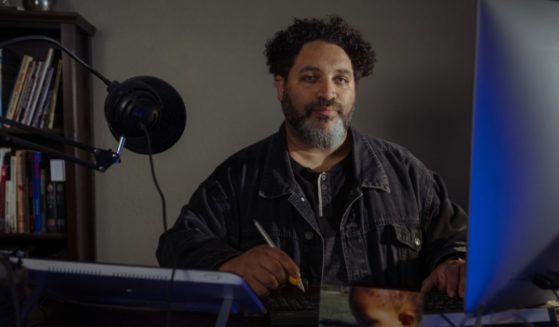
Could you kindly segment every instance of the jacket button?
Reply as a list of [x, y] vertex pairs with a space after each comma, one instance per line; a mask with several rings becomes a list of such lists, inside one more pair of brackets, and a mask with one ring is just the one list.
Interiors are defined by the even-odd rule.
[[421, 239], [420, 241], [419, 237], [415, 237], [414, 242], [414, 243], [418, 248], [421, 244]]
[[306, 240], [312, 240], [313, 238], [314, 237], [312, 232], [308, 231], [309, 232], [306, 232], [304, 236]]

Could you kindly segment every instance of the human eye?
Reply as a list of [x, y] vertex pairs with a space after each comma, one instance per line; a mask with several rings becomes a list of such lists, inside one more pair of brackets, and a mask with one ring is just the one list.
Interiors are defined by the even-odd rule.
[[334, 79], [335, 83], [339, 85], [346, 85], [350, 83], [350, 79], [348, 77], [344, 76], [336, 76]]
[[311, 83], [316, 81], [317, 80], [317, 76], [313, 74], [303, 74], [305, 75], [301, 75], [300, 80], [304, 82]]

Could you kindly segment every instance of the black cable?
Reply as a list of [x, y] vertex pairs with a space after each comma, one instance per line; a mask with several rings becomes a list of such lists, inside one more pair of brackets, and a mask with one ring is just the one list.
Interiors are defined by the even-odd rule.
[[[166, 204], [165, 197], [160, 187], [156, 176], [155, 171], [152, 155], [151, 137], [150, 136], [146, 126], [141, 123], [140, 127], [144, 132], [146, 137], [147, 143], [147, 147], [149, 160], [152, 179], [161, 198], [163, 213], [162, 211], [163, 219], [163, 224], [164, 232], [167, 233], [168, 229], [167, 225], [166, 212]], [[176, 271], [177, 265], [176, 259], [174, 255], [173, 246], [171, 243], [171, 250], [173, 253], [173, 264], [170, 282], [167, 291], [167, 295], [168, 299], [171, 299], [171, 294], [174, 284], [174, 279]], [[171, 327], [171, 318], [172, 314], [171, 301], [168, 302], [166, 322], [167, 327]]]
[[63, 51], [84, 67], [93, 74], [101, 80], [109, 87], [112, 83], [110, 80], [94, 69], [86, 63], [81, 59], [75, 55], [68, 49], [59, 42], [51, 38], [45, 36], [37, 35], [32, 35], [28, 36], [25, 36], [13, 38], [6, 41], [0, 43], [0, 49], [13, 44], [30, 41], [42, 41], [50, 43], [54, 45], [58, 48]]
[[456, 327], [456, 325], [443, 313], [438, 314], [452, 327]]
[[152, 151], [151, 138], [146, 126], [142, 124], [140, 127], [144, 132], [146, 137], [147, 143], [147, 148], [149, 160], [152, 179], [156, 188], [161, 199], [162, 204], [163, 226], [165, 232], [167, 232], [166, 209], [166, 202], [165, 197], [161, 189], [156, 176], [155, 171], [152, 155]]

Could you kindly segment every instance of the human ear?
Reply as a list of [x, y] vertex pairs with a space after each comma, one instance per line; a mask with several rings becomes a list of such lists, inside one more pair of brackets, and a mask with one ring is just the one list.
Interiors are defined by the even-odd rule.
[[277, 98], [280, 102], [283, 101], [285, 92], [285, 81], [283, 77], [279, 75], [275, 75], [274, 79], [274, 83], [276, 90], [276, 94]]
[[400, 322], [401, 326], [410, 327], [416, 327], [417, 325], [416, 317], [415, 316], [412, 312], [408, 311], [403, 311], [398, 315], [398, 319]]

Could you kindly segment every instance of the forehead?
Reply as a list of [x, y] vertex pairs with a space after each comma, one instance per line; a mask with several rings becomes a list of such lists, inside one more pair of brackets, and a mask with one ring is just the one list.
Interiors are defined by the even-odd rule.
[[309, 68], [314, 68], [326, 72], [341, 70], [344, 70], [353, 73], [353, 69], [351, 61], [348, 55], [340, 46], [322, 41], [313, 41], [304, 45], [297, 56], [291, 69], [290, 73], [296, 73]]

